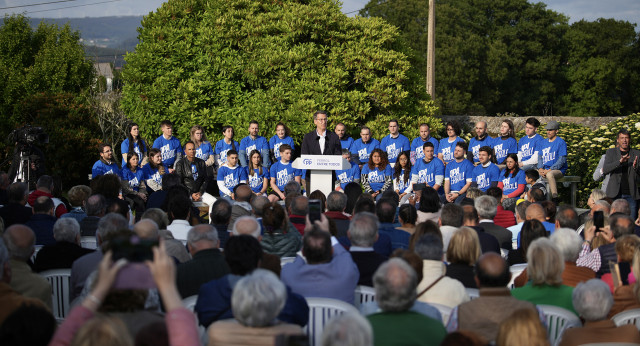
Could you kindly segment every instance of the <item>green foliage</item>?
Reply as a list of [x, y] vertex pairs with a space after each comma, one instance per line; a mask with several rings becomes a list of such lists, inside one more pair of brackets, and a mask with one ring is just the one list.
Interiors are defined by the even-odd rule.
[[379, 19], [349, 18], [340, 12], [340, 5], [333, 0], [289, 1], [244, 0], [216, 1], [192, 0], [170, 0], [155, 12], [144, 18], [139, 34], [140, 43], [135, 52], [126, 55], [122, 106], [128, 116], [139, 124], [146, 139], [160, 135], [159, 122], [165, 118], [174, 121], [174, 131], [182, 140], [187, 138], [189, 128], [196, 124], [203, 126], [212, 140], [221, 138], [221, 125], [234, 125], [238, 139], [246, 136], [249, 121], [255, 119], [260, 121], [262, 134], [273, 134], [278, 120], [286, 123], [297, 141], [314, 127], [310, 117], [315, 110], [324, 109], [330, 112], [330, 129], [340, 121], [355, 133], [357, 125], [374, 123], [378, 117], [408, 119], [414, 125], [419, 118], [427, 119], [435, 109], [410, 67], [407, 55], [411, 53], [400, 38], [396, 28]]

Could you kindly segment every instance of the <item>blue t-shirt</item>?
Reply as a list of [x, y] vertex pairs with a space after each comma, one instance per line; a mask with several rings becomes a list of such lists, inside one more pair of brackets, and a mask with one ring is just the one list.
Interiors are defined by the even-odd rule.
[[567, 150], [567, 146], [565, 141], [561, 137], [556, 137], [552, 143], [548, 139], [544, 139], [538, 142], [537, 152], [538, 150], [541, 160], [542, 164], [542, 168], [546, 169], [550, 169], [556, 162], [560, 156], [565, 156], [565, 161], [563, 165], [558, 169], [564, 174], [568, 167], [566, 162]]
[[439, 149], [438, 154], [442, 154], [443, 156], [442, 160], [447, 163], [454, 160], [453, 154], [456, 146], [456, 143], [460, 142], [464, 142], [464, 140], [457, 136], [453, 142], [449, 142], [448, 136], [440, 140], [439, 145]]
[[494, 138], [491, 137], [487, 135], [483, 140], [479, 140], [475, 137], [471, 138], [469, 144], [469, 149], [473, 154], [474, 163], [475, 162], [479, 162], [478, 154], [481, 147], [486, 146], [492, 147], [493, 145]]
[[477, 183], [477, 188], [484, 192], [485, 192], [491, 187], [491, 183], [500, 181], [500, 171], [496, 164], [491, 163], [486, 168], [481, 165], [475, 166], [472, 172], [473, 181]]
[[156, 139], [153, 144], [153, 148], [161, 149], [162, 161], [163, 165], [168, 168], [172, 166], [175, 162], [177, 153], [182, 153], [182, 148], [180, 142], [177, 138], [173, 136], [169, 139], [165, 139], [163, 135], [162, 135]]
[[291, 146], [293, 152], [295, 148], [295, 145], [293, 140], [291, 137], [287, 136], [285, 138], [281, 139], [276, 135], [275, 135], [269, 139], [269, 148], [273, 151], [276, 161], [280, 161], [280, 153], [279, 149], [282, 144], [287, 144]]
[[400, 173], [399, 178], [394, 178], [393, 180], [399, 192], [400, 193], [404, 193], [407, 188], [411, 185], [411, 175], [409, 178], [405, 183], [404, 179], [405, 169], [403, 168]]
[[436, 176], [444, 176], [445, 171], [445, 167], [443, 163], [440, 159], [434, 157], [428, 164], [424, 159], [417, 161], [412, 168], [412, 180], [414, 175], [418, 176], [417, 183], [425, 183], [430, 186], [434, 187], [436, 180]]
[[[242, 167], [238, 166], [231, 168], [225, 165], [220, 167], [217, 174], [217, 181], [223, 182], [223, 186], [230, 190], [232, 192], [235, 187], [243, 181], [247, 180], [246, 174], [246, 170]], [[225, 196], [226, 194], [222, 191], [220, 191], [220, 196]]]
[[347, 184], [354, 181], [356, 179], [360, 179], [360, 170], [359, 165], [351, 162], [351, 168], [344, 170], [336, 170], [335, 173], [336, 179], [340, 184], [341, 189], [344, 189]]
[[354, 139], [350, 137], [345, 137], [347, 138], [343, 139], [340, 140], [341, 144], [341, 149], [350, 149], [351, 146], [354, 141]]
[[294, 180], [296, 176], [301, 176], [301, 170], [293, 168], [290, 162], [285, 164], [279, 161], [274, 164], [270, 166], [270, 178], [276, 178], [276, 186], [282, 191], [284, 190], [284, 186], [290, 181]]
[[159, 184], [163, 183], [162, 182], [162, 177], [157, 169], [152, 168], [150, 164], [146, 164], [146, 165], [142, 167], [143, 175], [143, 179], [146, 180], [152, 180]]
[[438, 141], [434, 137], [430, 137], [424, 142], [421, 137], [418, 137], [413, 140], [411, 144], [412, 158], [412, 163], [417, 162], [424, 158], [423, 145], [427, 142], [431, 142], [434, 146], [434, 152], [435, 156], [437, 156], [439, 145]]
[[364, 163], [368, 162], [371, 153], [375, 148], [380, 148], [380, 144], [378, 140], [371, 138], [368, 144], [363, 143], [362, 139], [355, 140], [352, 144], [350, 148], [350, 152], [358, 156], [360, 162]]
[[109, 174], [114, 174], [121, 178], [121, 174], [120, 170], [121, 170], [115, 162], [111, 163], [110, 165], [105, 163], [101, 160], [95, 162], [92, 168], [92, 178], [94, 179], [99, 176]]
[[262, 151], [263, 150], [269, 151], [269, 145], [265, 137], [257, 136], [256, 139], [252, 139], [250, 135], [241, 140], [240, 145], [240, 151], [246, 151], [246, 159], [249, 160], [249, 154], [254, 150]]
[[144, 179], [144, 174], [143, 169], [139, 168], [137, 169], [135, 173], [125, 166], [126, 167], [122, 168], [121, 174], [122, 178], [124, 181], [128, 181], [129, 185], [134, 191], [139, 192], [139, 188], [140, 184]]
[[385, 177], [389, 176], [391, 177], [393, 176], [393, 172], [390, 165], [388, 165], [383, 169], [376, 167], [372, 170], [370, 169], [367, 163], [362, 167], [361, 176], [367, 176], [367, 180], [371, 188], [374, 192], [381, 190], [384, 185]]
[[526, 185], [525, 172], [521, 169], [519, 169], [515, 176], [511, 173], [505, 178], [506, 168], [500, 172], [500, 178], [503, 184], [503, 195], [508, 195], [518, 189], [518, 185], [521, 184]]
[[249, 167], [244, 167], [247, 177], [247, 181], [253, 192], [257, 193], [263, 190], [264, 184], [264, 178], [267, 178], [268, 181], [270, 177], [269, 172], [267, 168], [262, 167], [262, 174], [260, 174], [260, 169], [257, 168], [253, 170], [255, 174], [251, 175], [249, 173]]
[[506, 139], [502, 139], [502, 137], [498, 137], [493, 140], [493, 147], [496, 160], [497, 164], [502, 164], [508, 154], [512, 153], [517, 154], [517, 143], [515, 139], [516, 138], [508, 137]]
[[390, 163], [395, 163], [398, 157], [401, 152], [410, 150], [410, 143], [408, 138], [402, 134], [398, 134], [398, 138], [392, 138], [391, 135], [388, 135], [381, 140], [380, 148], [388, 154], [388, 159]]
[[[140, 140], [138, 142], [134, 143], [133, 151], [137, 153], [139, 158], [139, 162], [141, 162], [143, 158], [143, 153], [147, 151], [146, 145], [143, 142], [142, 145], [143, 150], [141, 152], [139, 145], [141, 143]], [[122, 142], [121, 147], [121, 154], [128, 154], [129, 148], [129, 139], [127, 138]], [[121, 166], [125, 168], [126, 164], [123, 157], [122, 161]]]
[[215, 147], [214, 155], [219, 155], [220, 165], [225, 164], [227, 160], [226, 161], [227, 153], [228, 151], [233, 149], [239, 153], [240, 144], [236, 141], [232, 141], [232, 143], [227, 144], [224, 140], [224, 139], [217, 141]]
[[445, 176], [445, 180], [449, 179], [450, 187], [450, 191], [459, 191], [465, 186], [467, 182], [472, 180], [472, 174], [474, 167], [472, 163], [468, 159], [463, 159], [460, 163], [454, 160], [450, 162], [446, 167]]
[[196, 149], [195, 157], [199, 158], [205, 161], [209, 159], [210, 155], [214, 155], [213, 149], [210, 143], [211, 142], [205, 141], [198, 147]]
[[539, 141], [543, 139], [539, 134], [535, 134], [531, 139], [526, 135], [519, 140], [518, 145], [518, 151], [521, 155], [521, 161], [525, 161], [530, 159], [536, 151], [536, 146]]

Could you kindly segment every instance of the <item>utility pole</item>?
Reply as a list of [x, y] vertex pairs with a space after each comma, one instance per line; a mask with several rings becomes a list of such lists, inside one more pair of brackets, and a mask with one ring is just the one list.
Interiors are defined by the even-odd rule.
[[435, 65], [435, 0], [429, 0], [428, 28], [428, 38], [427, 61], [426, 89], [432, 100], [435, 100], [435, 73], [434, 69]]

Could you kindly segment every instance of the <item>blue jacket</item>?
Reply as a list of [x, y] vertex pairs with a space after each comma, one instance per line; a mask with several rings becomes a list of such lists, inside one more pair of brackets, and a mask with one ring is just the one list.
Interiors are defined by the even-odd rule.
[[399, 248], [402, 249], [408, 249], [409, 244], [410, 234], [402, 230], [395, 229], [400, 226], [392, 223], [380, 223], [379, 234], [387, 234], [391, 238], [392, 252]]

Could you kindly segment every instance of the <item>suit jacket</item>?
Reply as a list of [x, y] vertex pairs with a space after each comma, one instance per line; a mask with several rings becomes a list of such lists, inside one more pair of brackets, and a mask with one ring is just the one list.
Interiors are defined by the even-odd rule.
[[570, 328], [564, 332], [560, 345], [565, 346], [580, 345], [588, 343], [609, 343], [613, 342], [620, 343], [631, 343], [636, 344], [640, 343], [640, 335], [635, 325], [630, 324], [617, 327], [612, 320], [605, 319], [605, 320], [594, 322], [587, 321], [584, 325], [584, 327]]
[[0, 216], [4, 222], [5, 229], [14, 224], [24, 224], [30, 219], [33, 214], [32, 208], [26, 207], [22, 205], [14, 203], [9, 203], [0, 209]]
[[207, 249], [199, 251], [193, 255], [193, 259], [179, 265], [177, 269], [176, 280], [179, 293], [183, 297], [187, 297], [198, 294], [201, 285], [215, 279], [217, 279], [229, 273], [229, 268], [222, 254], [219, 249]]
[[503, 227], [495, 224], [491, 222], [480, 222], [479, 226], [483, 228], [485, 232], [494, 236], [499, 241], [500, 247], [508, 250], [512, 249], [512, 232]]
[[315, 129], [304, 136], [301, 148], [301, 155], [342, 155], [342, 150], [341, 143], [337, 135], [333, 132], [327, 129], [326, 132], [324, 152], [321, 151], [319, 143], [319, 137]]
[[53, 236], [53, 227], [56, 221], [56, 218], [50, 215], [42, 214], [35, 214], [24, 224], [31, 228], [35, 234], [36, 238], [36, 245], [54, 245], [56, 242]]
[[79, 222], [81, 230], [81, 236], [95, 236], [95, 235], [97, 228], [98, 222], [100, 221], [100, 217], [94, 216], [88, 216], [84, 218]]
[[607, 196], [613, 198], [617, 197], [620, 192], [620, 187], [622, 176], [622, 170], [627, 169], [629, 189], [631, 195], [635, 199], [640, 199], [640, 195], [638, 191], [637, 183], [638, 173], [637, 169], [634, 169], [632, 163], [637, 156], [640, 162], [640, 150], [632, 149], [629, 152], [629, 160], [624, 164], [620, 164], [621, 153], [618, 148], [611, 148], [606, 151], [605, 155], [605, 159], [603, 167], [603, 175], [609, 175], [609, 183], [607, 184], [606, 191]]
[[178, 161], [175, 165], [176, 174], [180, 177], [182, 184], [189, 189], [191, 194], [196, 193], [205, 194], [207, 187], [207, 169], [205, 161], [194, 156], [193, 164], [196, 164], [197, 173], [197, 179], [194, 180], [190, 161], [186, 157], [182, 160]]
[[23, 296], [37, 299], [44, 303], [51, 311], [52, 308], [52, 289], [50, 284], [44, 277], [32, 272], [30, 267], [24, 262], [13, 259], [11, 259], [10, 264], [12, 272], [12, 276], [10, 284], [11, 288]]
[[58, 242], [53, 245], [45, 245], [38, 253], [34, 265], [35, 272], [41, 272], [47, 270], [64, 268], [71, 269], [73, 262], [77, 259], [89, 253], [94, 252], [94, 250], [82, 248], [78, 244], [61, 241], [63, 242]]
[[352, 259], [358, 268], [360, 274], [358, 282], [358, 285], [363, 285], [373, 287], [372, 277], [375, 272], [382, 263], [386, 261], [386, 258], [379, 254], [374, 251], [353, 251], [349, 253], [351, 253]]

